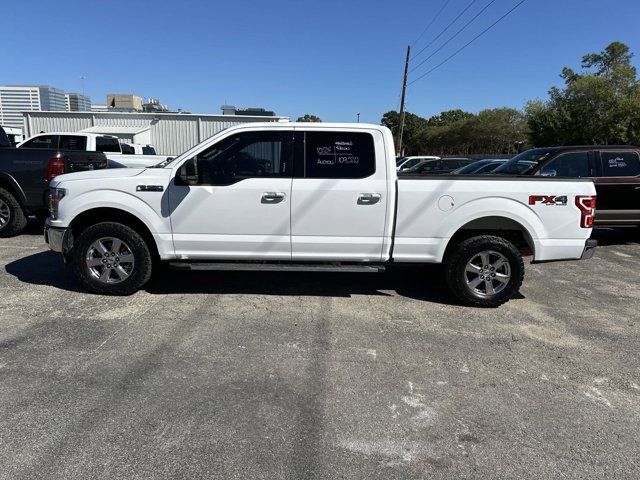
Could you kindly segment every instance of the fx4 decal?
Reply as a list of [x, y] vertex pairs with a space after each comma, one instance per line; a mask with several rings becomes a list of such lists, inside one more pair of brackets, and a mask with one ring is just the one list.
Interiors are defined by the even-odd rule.
[[535, 205], [539, 204], [548, 205], [559, 205], [566, 206], [568, 203], [568, 199], [566, 195], [561, 196], [549, 195], [531, 195], [529, 198], [529, 205]]

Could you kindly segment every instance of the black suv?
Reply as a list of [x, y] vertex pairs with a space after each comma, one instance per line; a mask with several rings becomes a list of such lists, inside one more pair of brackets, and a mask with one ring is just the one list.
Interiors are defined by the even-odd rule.
[[523, 152], [492, 172], [496, 174], [521, 175], [535, 175], [574, 178], [591, 178], [596, 186], [597, 196], [596, 218], [593, 226], [640, 226], [640, 148], [632, 146], [572, 146], [564, 147], [537, 148]]

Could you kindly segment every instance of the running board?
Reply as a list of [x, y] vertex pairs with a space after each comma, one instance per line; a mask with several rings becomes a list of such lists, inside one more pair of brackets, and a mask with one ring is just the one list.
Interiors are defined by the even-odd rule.
[[230, 263], [221, 262], [217, 263], [209, 262], [194, 263], [188, 262], [169, 262], [169, 267], [178, 270], [207, 271], [213, 270], [216, 271], [282, 271], [305, 272], [331, 272], [362, 273], [376, 273], [385, 271], [384, 265], [334, 265], [312, 264], [293, 264], [261, 263]]

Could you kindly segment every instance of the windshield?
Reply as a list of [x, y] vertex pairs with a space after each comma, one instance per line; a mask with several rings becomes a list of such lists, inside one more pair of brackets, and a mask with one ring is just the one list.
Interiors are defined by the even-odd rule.
[[198, 146], [216, 136], [220, 135], [231, 127], [226, 127], [208, 138], [202, 142], [199, 143], [190, 148], [186, 151], [179, 155], [173, 158], [169, 157], [161, 162], [149, 168], [164, 168], [192, 153]]
[[524, 175], [531, 173], [538, 164], [546, 159], [556, 149], [546, 148], [539, 149], [532, 149], [521, 153], [497, 168], [492, 173], [499, 174]]

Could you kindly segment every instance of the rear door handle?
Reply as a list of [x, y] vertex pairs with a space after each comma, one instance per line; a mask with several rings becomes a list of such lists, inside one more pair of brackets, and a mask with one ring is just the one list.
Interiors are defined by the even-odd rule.
[[360, 205], [371, 205], [375, 204], [379, 202], [381, 198], [381, 194], [377, 193], [361, 193], [358, 197], [357, 204]]
[[286, 196], [284, 192], [263, 192], [261, 199], [261, 203], [266, 204], [276, 204], [282, 202]]
[[639, 186], [635, 186], [635, 191], [640, 191], [640, 184]]

